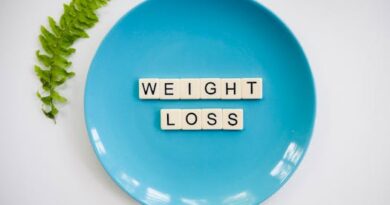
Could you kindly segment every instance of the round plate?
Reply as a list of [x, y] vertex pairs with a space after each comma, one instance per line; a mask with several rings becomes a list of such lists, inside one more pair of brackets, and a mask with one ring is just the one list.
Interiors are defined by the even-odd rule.
[[[227, 204], [257, 204], [267, 198], [281, 187], [296, 169], [310, 141], [315, 117], [315, 97], [313, 81], [309, 65], [302, 50], [293, 35], [275, 16], [256, 2], [248, 0], [226, 0], [222, 2], [217, 0], [156, 0], [145, 2], [132, 10], [116, 24], [102, 43], [93, 61], [88, 76], [85, 94], [85, 117], [90, 138], [97, 155], [107, 172], [120, 187], [138, 201], [148, 205], [163, 204], [212, 205]], [[150, 101], [140, 100], [138, 96], [138, 78], [221, 78], [262, 77], [264, 96], [263, 100], [234, 100]], [[244, 131], [161, 131], [159, 111], [164, 108], [242, 108], [244, 112]]]

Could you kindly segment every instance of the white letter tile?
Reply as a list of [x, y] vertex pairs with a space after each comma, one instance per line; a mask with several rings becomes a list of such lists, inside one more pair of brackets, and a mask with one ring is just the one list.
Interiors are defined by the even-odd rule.
[[218, 78], [204, 78], [202, 79], [201, 80], [201, 87], [200, 85], [201, 93], [201, 99], [220, 99], [221, 97], [221, 92], [220, 79]]
[[226, 130], [242, 130], [243, 128], [243, 110], [241, 109], [223, 109], [223, 129]]
[[181, 92], [180, 99], [200, 99], [200, 79], [181, 79], [180, 82], [180, 90]]
[[201, 130], [202, 126], [202, 114], [201, 109], [183, 109], [182, 112], [182, 129], [185, 130]]
[[207, 130], [221, 130], [222, 128], [222, 109], [202, 109], [202, 129]]
[[221, 98], [224, 99], [234, 99], [238, 100], [241, 99], [241, 79], [237, 78], [227, 78], [225, 79], [221, 79]]
[[142, 78], [140, 79], [139, 80], [139, 98], [142, 99], [159, 99], [160, 95], [159, 90], [159, 79], [151, 78]]
[[180, 80], [178, 79], [160, 79], [160, 99], [165, 100], [181, 99], [180, 98]]
[[179, 109], [163, 109], [160, 111], [161, 119], [160, 117], [161, 129], [164, 130], [179, 130], [182, 128], [181, 121], [182, 121], [181, 114], [181, 110]]
[[263, 97], [262, 84], [262, 78], [243, 78], [242, 80], [241, 78], [242, 86], [242, 99], [260, 99]]

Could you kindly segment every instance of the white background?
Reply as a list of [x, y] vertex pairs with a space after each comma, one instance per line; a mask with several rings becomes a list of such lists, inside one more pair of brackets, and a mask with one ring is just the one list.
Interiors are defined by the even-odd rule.
[[[263, 4], [274, 12], [289, 26], [303, 46], [312, 67], [316, 83], [318, 102], [318, 110], [314, 136], [306, 156], [298, 170], [288, 183], [264, 204], [271, 205], [340, 205], [348, 204], [361, 205], [385, 205], [390, 204], [390, 2], [386, 0], [308, 0], [283, 1], [278, 0], [262, 0]], [[76, 45], [77, 54], [72, 57], [73, 67], [77, 74], [67, 85], [63, 91], [71, 102], [62, 108], [56, 125], [44, 118], [40, 110], [40, 103], [35, 96], [39, 83], [33, 72], [34, 52], [39, 46], [37, 40], [40, 25], [46, 23], [46, 16], [51, 15], [57, 18], [62, 11], [63, 0], [0, 0], [0, 201], [0, 205], [16, 205], [37, 204], [42, 205], [137, 204], [111, 180], [99, 163], [89, 143], [84, 123], [83, 108], [83, 96], [85, 79], [89, 65], [96, 50], [103, 37], [121, 16], [141, 1], [123, 0], [113, 0], [110, 5], [100, 11], [101, 21], [97, 26], [89, 31], [91, 39], [79, 41]]]

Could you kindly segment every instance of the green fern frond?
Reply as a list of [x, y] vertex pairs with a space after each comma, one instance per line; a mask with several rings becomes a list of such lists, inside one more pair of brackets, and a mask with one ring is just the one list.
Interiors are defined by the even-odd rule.
[[59, 103], [66, 103], [67, 99], [60, 94], [56, 89], [59, 86], [65, 83], [68, 79], [73, 77], [76, 74], [67, 70], [72, 64], [68, 59], [76, 50], [72, 46], [74, 42], [81, 38], [87, 38], [89, 37], [86, 30], [93, 27], [98, 21], [98, 17], [96, 11], [107, 4], [110, 0], [73, 0], [68, 4], [64, 4], [64, 12], [58, 21], [55, 21], [52, 17], [48, 17], [48, 26], [41, 26], [41, 34], [39, 35], [39, 39], [42, 49], [35, 52], [37, 59], [40, 63], [40, 65], [35, 65], [34, 70], [42, 85], [42, 91], [37, 91], [37, 97], [42, 101], [42, 110], [45, 116], [55, 121], [56, 116], [58, 113], [58, 108], [55, 106]]

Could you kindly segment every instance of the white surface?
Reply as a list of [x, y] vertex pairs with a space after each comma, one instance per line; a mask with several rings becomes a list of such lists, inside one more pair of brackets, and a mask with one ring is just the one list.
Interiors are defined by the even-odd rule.
[[[312, 1], [302, 0], [290, 1], [264, 0], [263, 3], [285, 21], [294, 32], [304, 48], [311, 64], [315, 76], [318, 99], [318, 110], [315, 131], [311, 145], [301, 166], [288, 183], [275, 195], [265, 202], [266, 205], [282, 204], [295, 205], [342, 205], [346, 204], [363, 205], [369, 204], [386, 205], [390, 200], [390, 79], [390, 2], [386, 0], [316, 0]], [[9, 205], [37, 204], [42, 205], [127, 204], [136, 204], [121, 190], [111, 180], [100, 165], [89, 144], [84, 124], [83, 109], [83, 95], [86, 73], [95, 51], [103, 37], [109, 29], [125, 12], [139, 1], [125, 0], [115, 0], [100, 12], [101, 22], [89, 32], [92, 38], [76, 43], [77, 54], [72, 58], [77, 76], [70, 80], [64, 93], [69, 97], [70, 103], [62, 108], [56, 125], [44, 118], [39, 110], [40, 104], [34, 95], [39, 84], [33, 73], [34, 51], [38, 48], [37, 37], [40, 24], [46, 23], [46, 16], [51, 15], [58, 18], [63, 0], [0, 0], [0, 91], [1, 95], [0, 108], [0, 204]]]

